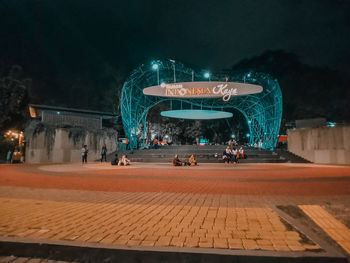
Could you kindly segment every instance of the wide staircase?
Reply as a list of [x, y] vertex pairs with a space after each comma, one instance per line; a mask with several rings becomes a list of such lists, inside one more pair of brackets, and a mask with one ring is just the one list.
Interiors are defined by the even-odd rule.
[[[199, 163], [216, 163], [223, 162], [222, 155], [226, 147], [225, 145], [208, 145], [204, 146], [192, 145], [183, 145], [179, 146], [164, 146], [157, 149], [145, 149], [122, 151], [117, 151], [119, 158], [124, 154], [133, 162], [147, 162], [170, 163], [174, 157], [175, 154], [178, 154], [180, 160], [188, 160], [191, 154], [195, 154], [196, 158]], [[255, 149], [248, 147], [244, 147], [244, 152], [248, 158], [239, 160], [242, 163], [278, 163], [295, 162], [300, 163], [307, 162], [309, 161], [285, 151], [275, 151]], [[115, 153], [109, 154], [109, 160], [113, 159]]]

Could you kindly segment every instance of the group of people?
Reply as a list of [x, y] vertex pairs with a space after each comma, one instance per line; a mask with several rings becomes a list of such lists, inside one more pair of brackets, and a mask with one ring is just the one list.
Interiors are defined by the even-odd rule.
[[223, 151], [223, 156], [222, 156], [224, 163], [238, 163], [238, 160], [241, 159], [245, 159], [248, 157], [244, 153], [243, 147], [240, 147], [237, 151], [237, 148], [236, 147], [232, 147], [232, 150], [230, 146], [227, 146], [224, 152]]
[[[128, 156], [124, 155], [120, 158], [118, 158], [118, 154], [116, 154], [114, 159], [111, 162], [112, 166], [113, 165], [123, 166], [130, 165], [130, 160], [126, 157]], [[83, 145], [82, 152], [81, 150], [82, 156], [82, 164], [87, 163], [88, 151], [87, 145]], [[101, 164], [103, 161], [107, 162], [107, 149], [106, 145], [104, 145], [101, 150], [101, 160], [100, 158]]]
[[[247, 155], [244, 153], [243, 146], [238, 149], [234, 146], [237, 146], [232, 141], [226, 148], [222, 156], [224, 163], [238, 163], [238, 159], [246, 159]], [[177, 153], [174, 157], [172, 162], [173, 166], [193, 166], [198, 165], [197, 161], [194, 154], [189, 157], [188, 161], [181, 161]], [[115, 154], [115, 158], [111, 161], [111, 165], [126, 166], [131, 164], [130, 160], [128, 159], [126, 155], [122, 155], [122, 157], [118, 159], [118, 154]], [[82, 149], [82, 163], [87, 163], [88, 150], [87, 145], [84, 145]], [[100, 161], [103, 162], [103, 160], [107, 163], [107, 149], [105, 144], [101, 150], [101, 157]]]
[[[118, 158], [118, 154], [115, 154], [115, 158], [111, 161], [111, 164], [114, 165], [123, 166], [130, 165], [130, 160], [128, 159], [126, 155], [124, 155], [120, 158]], [[82, 164], [87, 163], [88, 150], [87, 145], [84, 145], [82, 149]], [[103, 161], [107, 162], [107, 149], [106, 145], [104, 145], [101, 150], [101, 160], [100, 158], [101, 164]]]
[[111, 161], [111, 165], [126, 166], [131, 164], [130, 160], [128, 159], [126, 155], [122, 155], [122, 157], [120, 158], [118, 158], [118, 154], [115, 154], [115, 158]]
[[174, 167], [175, 166], [191, 166], [198, 165], [197, 161], [196, 160], [195, 155], [192, 154], [189, 159], [188, 161], [180, 161], [179, 156], [178, 158], [178, 154], [177, 153], [174, 157], [173, 162], [172, 161]]
[[23, 163], [24, 161], [24, 155], [22, 151], [18, 148], [16, 146], [14, 150], [10, 149], [8, 151], [6, 157], [6, 161], [8, 164], [17, 163]]

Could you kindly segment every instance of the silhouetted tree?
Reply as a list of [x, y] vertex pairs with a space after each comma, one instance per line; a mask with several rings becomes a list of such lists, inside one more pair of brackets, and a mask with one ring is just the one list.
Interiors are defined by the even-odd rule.
[[350, 99], [350, 93], [347, 87], [350, 80], [349, 73], [335, 71], [325, 68], [307, 65], [301, 62], [295, 54], [281, 50], [267, 51], [261, 55], [242, 60], [233, 66], [231, 70], [253, 70], [268, 73], [277, 78], [282, 91], [283, 101], [283, 116], [287, 121], [299, 119], [318, 117], [325, 117], [330, 120], [335, 121], [350, 121], [350, 114], [347, 108], [347, 104]]
[[0, 127], [1, 137], [3, 131], [7, 129], [12, 128], [22, 129], [24, 126], [25, 118], [28, 111], [27, 107], [28, 103], [28, 90], [31, 84], [31, 79], [25, 78], [22, 75], [22, 69], [19, 65], [14, 65], [8, 70], [0, 70], [4, 74], [0, 78]]

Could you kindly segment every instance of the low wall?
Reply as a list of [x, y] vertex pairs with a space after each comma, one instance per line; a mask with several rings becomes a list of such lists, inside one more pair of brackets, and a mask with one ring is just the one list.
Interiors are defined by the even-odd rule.
[[335, 127], [307, 128], [292, 130], [288, 130], [288, 150], [293, 153], [315, 163], [332, 164], [350, 164], [350, 126], [339, 126]]
[[28, 163], [51, 163], [74, 162], [81, 162], [82, 157], [81, 152], [82, 147], [85, 143], [88, 148], [88, 161], [94, 161], [101, 158], [100, 154], [102, 146], [105, 144], [108, 150], [107, 154], [117, 150], [117, 132], [112, 129], [103, 129], [96, 131], [87, 131], [85, 130], [77, 136], [77, 131], [74, 135], [69, 129], [57, 128], [49, 131], [45, 130], [38, 133], [26, 132], [26, 148], [25, 161]]

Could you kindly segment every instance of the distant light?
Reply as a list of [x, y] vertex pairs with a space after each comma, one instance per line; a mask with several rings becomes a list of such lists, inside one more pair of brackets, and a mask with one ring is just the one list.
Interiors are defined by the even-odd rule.
[[166, 86], [165, 82], [163, 82], [159, 85], [164, 88]]
[[210, 77], [210, 73], [209, 72], [205, 72], [204, 74], [204, 78], [208, 78], [207, 79]]
[[248, 123], [250, 124], [251, 122], [249, 119]]
[[60, 113], [61, 112], [57, 111], [57, 114], [60, 115]]
[[247, 75], [247, 77], [251, 77], [251, 73], [249, 72]]
[[250, 133], [247, 133], [246, 136], [248, 139], [250, 137]]
[[231, 134], [231, 138], [235, 138], [235, 134]]
[[159, 66], [157, 63], [154, 63], [152, 66], [153, 71], [154, 70], [158, 70]]
[[327, 125], [329, 127], [335, 127], [336, 125], [336, 123], [334, 122], [328, 122]]

